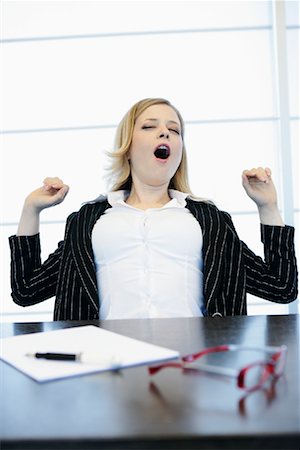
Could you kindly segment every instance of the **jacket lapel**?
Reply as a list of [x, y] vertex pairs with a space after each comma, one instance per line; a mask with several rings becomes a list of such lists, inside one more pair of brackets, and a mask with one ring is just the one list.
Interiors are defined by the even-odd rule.
[[198, 202], [187, 199], [187, 207], [196, 218], [202, 230], [203, 240], [203, 248], [202, 252], [203, 260], [204, 282], [204, 299], [206, 314], [212, 315], [212, 314], [216, 313], [218, 308], [217, 303], [218, 294], [222, 280], [224, 268], [222, 263], [225, 246], [227, 232], [227, 228], [223, 222], [217, 209], [213, 204], [202, 202]]
[[107, 201], [101, 201], [103, 202], [90, 203], [83, 206], [78, 213], [75, 219], [71, 237], [71, 250], [74, 258], [74, 262], [83, 287], [90, 302], [95, 311], [99, 312], [99, 301], [96, 276], [91, 237], [94, 225], [98, 219], [104, 212], [110, 206]]

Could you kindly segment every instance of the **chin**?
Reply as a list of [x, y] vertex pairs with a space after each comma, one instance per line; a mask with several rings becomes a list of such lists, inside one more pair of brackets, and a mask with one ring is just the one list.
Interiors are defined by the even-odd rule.
[[170, 183], [170, 180], [168, 179], [150, 179], [152, 180], [147, 180], [146, 183], [147, 185], [155, 187], [158, 187], [166, 185], [168, 187]]

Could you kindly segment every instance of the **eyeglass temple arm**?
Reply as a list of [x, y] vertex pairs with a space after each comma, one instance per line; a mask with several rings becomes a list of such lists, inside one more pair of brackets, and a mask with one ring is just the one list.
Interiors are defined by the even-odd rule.
[[202, 356], [212, 353], [222, 352], [232, 350], [234, 349], [235, 350], [237, 346], [229, 345], [221, 345], [215, 347], [207, 348], [197, 353], [186, 355], [182, 357], [182, 360], [185, 362], [192, 362], [201, 357]]
[[167, 363], [156, 366], [153, 366], [148, 368], [150, 375], [154, 375], [155, 374], [162, 369], [167, 368], [178, 368], [192, 370], [196, 371], [200, 371], [217, 374], [230, 377], [235, 377], [238, 375], [238, 371], [235, 370], [230, 368], [220, 367], [211, 365], [207, 365], [203, 364], [204, 365], [190, 366], [185, 363], [175, 363], [169, 362], [171, 363]]
[[[186, 363], [190, 363], [194, 361], [202, 356], [212, 353], [221, 352], [238, 349], [241, 346], [231, 345], [222, 345], [204, 349], [200, 352], [194, 354], [190, 354], [182, 357], [183, 363], [179, 362], [178, 363], [174, 362], [164, 363], [160, 365], [154, 366], [148, 368], [150, 374], [153, 375], [162, 369], [167, 368], [189, 368]], [[197, 369], [212, 373], [216, 373], [229, 376], [236, 376], [236, 372], [230, 369], [223, 368], [212, 366], [206, 365], [196, 367]]]
[[148, 372], [149, 370], [150, 375], [153, 375], [162, 369], [167, 368], [184, 368], [184, 365], [181, 363], [170, 362], [168, 363], [164, 363], [160, 365], [148, 367]]
[[182, 357], [182, 360], [186, 362], [190, 362], [194, 361], [202, 356], [212, 353], [228, 351], [247, 350], [252, 350], [266, 352], [271, 353], [278, 352], [282, 352], [287, 350], [287, 346], [283, 345], [277, 347], [275, 346], [268, 346], [260, 347], [240, 345], [221, 345], [219, 346], [207, 348], [197, 353], [186, 355]]

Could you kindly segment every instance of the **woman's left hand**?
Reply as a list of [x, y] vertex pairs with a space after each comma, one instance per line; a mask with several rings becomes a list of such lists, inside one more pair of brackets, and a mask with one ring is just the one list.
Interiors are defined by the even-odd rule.
[[268, 168], [257, 167], [259, 168], [253, 168], [250, 170], [244, 170], [242, 176], [242, 182], [243, 186], [246, 191], [247, 195], [255, 202], [258, 208], [265, 208], [263, 207], [272, 208], [272, 207], [277, 208], [277, 195], [275, 187], [271, 177], [271, 170]]

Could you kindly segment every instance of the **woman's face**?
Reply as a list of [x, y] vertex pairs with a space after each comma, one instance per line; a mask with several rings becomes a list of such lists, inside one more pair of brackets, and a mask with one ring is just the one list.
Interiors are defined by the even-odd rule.
[[163, 104], [149, 106], [137, 119], [134, 127], [132, 141], [129, 153], [132, 180], [133, 184], [137, 182], [152, 186], [168, 185], [171, 179], [174, 175], [182, 159], [182, 149], [183, 145], [182, 140], [180, 122], [176, 113], [170, 106]]

